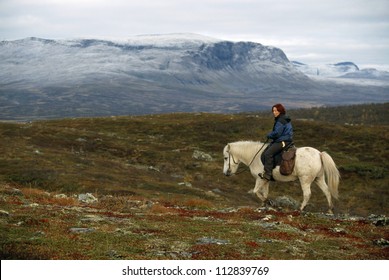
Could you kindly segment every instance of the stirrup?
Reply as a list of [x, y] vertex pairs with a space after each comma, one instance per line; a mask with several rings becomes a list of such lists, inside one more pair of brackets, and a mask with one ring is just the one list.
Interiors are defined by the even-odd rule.
[[258, 175], [261, 179], [269, 181], [271, 181], [271, 179], [272, 179], [270, 175], [268, 175], [265, 173], [259, 173]]

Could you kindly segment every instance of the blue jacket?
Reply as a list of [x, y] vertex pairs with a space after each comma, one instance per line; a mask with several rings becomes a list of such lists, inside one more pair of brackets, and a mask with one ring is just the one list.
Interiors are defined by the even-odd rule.
[[275, 121], [272, 132], [268, 133], [267, 137], [273, 140], [273, 142], [283, 142], [281, 141], [292, 142], [293, 140], [293, 129], [290, 118], [284, 114], [282, 114], [275, 118]]

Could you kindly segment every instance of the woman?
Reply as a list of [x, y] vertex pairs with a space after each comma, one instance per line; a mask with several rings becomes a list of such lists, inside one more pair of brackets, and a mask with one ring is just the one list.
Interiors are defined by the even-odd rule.
[[269, 134], [268, 132], [267, 138], [273, 140], [262, 154], [261, 158], [264, 165], [264, 173], [260, 173], [259, 176], [263, 179], [270, 181], [272, 177], [272, 171], [274, 167], [274, 156], [283, 150], [283, 148], [287, 146], [293, 142], [293, 128], [291, 123], [291, 119], [286, 115], [286, 110], [282, 104], [276, 104], [272, 107], [272, 111], [275, 118], [273, 129]]

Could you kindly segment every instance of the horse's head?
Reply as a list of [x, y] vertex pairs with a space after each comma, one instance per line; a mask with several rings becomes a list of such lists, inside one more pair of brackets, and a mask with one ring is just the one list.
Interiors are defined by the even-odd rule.
[[223, 171], [224, 175], [229, 176], [235, 174], [239, 166], [240, 161], [235, 161], [233, 153], [231, 149], [231, 144], [228, 144], [224, 147], [223, 152], [224, 164]]

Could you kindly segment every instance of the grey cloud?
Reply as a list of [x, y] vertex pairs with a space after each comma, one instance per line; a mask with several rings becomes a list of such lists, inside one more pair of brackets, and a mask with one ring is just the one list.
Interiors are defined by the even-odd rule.
[[299, 0], [201, 0], [195, 1], [183, 0], [147, 1], [109, 0], [0, 0], [0, 39], [16, 39], [31, 36], [50, 38], [93, 37], [125, 37], [142, 34], [161, 33], [198, 33], [223, 39], [255, 41], [264, 44], [270, 44], [283, 49], [290, 58], [306, 59], [305, 63], [315, 60], [333, 62], [341, 58], [363, 63], [389, 64], [389, 21], [389, 0], [331, 0], [323, 1]]

